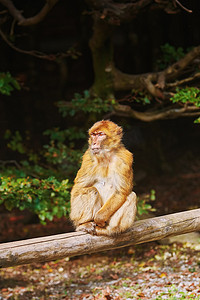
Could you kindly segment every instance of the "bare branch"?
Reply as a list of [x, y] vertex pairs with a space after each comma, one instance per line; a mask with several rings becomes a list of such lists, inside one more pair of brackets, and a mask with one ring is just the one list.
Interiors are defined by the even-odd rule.
[[18, 169], [21, 169], [22, 168], [20, 164], [15, 160], [5, 160], [7, 161], [0, 160], [0, 165], [2, 165], [4, 167], [9, 164], [15, 165]]
[[[163, 99], [164, 97], [162, 91], [167, 84], [168, 88], [170, 85], [169, 81], [175, 80], [187, 70], [188, 72], [188, 67], [193, 65], [195, 58], [200, 57], [200, 45], [194, 48], [181, 59], [172, 65], [168, 67], [164, 70], [159, 72], [146, 73], [142, 74], [135, 74], [133, 75], [124, 73], [119, 70], [113, 66], [111, 66], [111, 73], [113, 77], [113, 83], [115, 91], [131, 90], [133, 89], [147, 91], [152, 95], [159, 98]], [[185, 82], [191, 81], [200, 77], [199, 72], [197, 74], [185, 79], [182, 79], [178, 84], [183, 84], [185, 80]]]
[[176, 0], [175, 1], [181, 8], [189, 13], [192, 13], [192, 10], [190, 10], [183, 6], [180, 2], [181, 1]]
[[55, 57], [42, 53], [38, 51], [33, 50], [29, 51], [21, 49], [12, 44], [7, 38], [6, 36], [0, 28], [0, 35], [5, 42], [13, 49], [18, 52], [25, 54], [26, 54], [42, 59], [54, 60], [55, 58]]
[[157, 98], [157, 97], [160, 98], [164, 98], [164, 96], [160, 89], [156, 87], [158, 86], [157, 84], [157, 86], [152, 83], [151, 78], [151, 74], [145, 78], [144, 79], [145, 86], [146, 88], [150, 93], [152, 95]]
[[[132, 75], [123, 73], [114, 67], [111, 68], [111, 72], [113, 76], [114, 88], [116, 90], [146, 90], [152, 95], [156, 98], [164, 99], [164, 93], [161, 91], [166, 87], [172, 87], [190, 82], [196, 79], [200, 78], [200, 74], [199, 72], [190, 77], [181, 80], [174, 83], [169, 83], [169, 81], [176, 79], [186, 71], [190, 65], [193, 65], [195, 58], [200, 56], [200, 46], [194, 48], [180, 60], [167, 68], [164, 71], [141, 74]], [[189, 116], [191, 117], [196, 116], [200, 116], [200, 108], [192, 105], [186, 105], [182, 107], [175, 107], [169, 106], [162, 109], [147, 111], [143, 112], [139, 112], [126, 105], [122, 105], [118, 104], [114, 109], [116, 115], [117, 115], [135, 118], [147, 122], [163, 119], [171, 119], [179, 117]], [[166, 93], [166, 100], [170, 96]]]
[[11, 0], [0, 0], [0, 3], [6, 7], [8, 8], [9, 12], [13, 17], [14, 19], [18, 21], [18, 25], [23, 26], [28, 26], [37, 24], [42, 21], [49, 12], [53, 7], [59, 0], [46, 0], [46, 3], [39, 13], [34, 16], [35, 17], [26, 18], [22, 15], [20, 11], [16, 8]]
[[166, 79], [166, 80], [170, 80], [178, 77], [189, 65], [193, 63], [194, 59], [199, 56], [200, 56], [200, 46], [196, 46], [198, 47], [195, 47], [189, 52], [181, 59], [172, 65], [167, 68], [163, 71], [165, 75]]
[[200, 116], [200, 108], [193, 106], [188, 107], [186, 106], [179, 108], [169, 107], [162, 110], [151, 111], [141, 112], [132, 109], [130, 106], [118, 104], [114, 108], [115, 114], [121, 116], [134, 118], [146, 122], [150, 122], [163, 119], [174, 119], [179, 117], [188, 116]]
[[53, 7], [59, 0], [47, 0], [46, 3], [42, 9], [38, 14], [33, 17], [25, 19], [17, 24], [20, 24], [18, 25], [24, 26], [28, 26], [32, 25], [37, 24], [42, 21]]
[[195, 76], [193, 76], [189, 77], [182, 80], [176, 81], [171, 83], [167, 83], [166, 86], [169, 87], [173, 87], [180, 86], [180, 85], [188, 83], [195, 80], [196, 79], [200, 78], [200, 72], [197, 73], [193, 75]]
[[8, 10], [13, 17], [15, 19], [19, 22], [23, 21], [24, 19], [24, 18], [19, 10], [16, 8], [11, 0], [0, 0], [0, 3], [6, 7], [7, 7]]
[[86, 0], [87, 3], [96, 15], [98, 15], [101, 19], [105, 19], [107, 16], [106, 22], [117, 25], [121, 22], [125, 22], [129, 21], [135, 17], [142, 10], [151, 5], [154, 9], [159, 8], [163, 9], [167, 12], [173, 13], [171, 12], [177, 12], [177, 5], [174, 4], [174, 1], [165, 1], [145, 0], [141, 0], [117, 3], [115, 1], [111, 0]]
[[[69, 48], [69, 50], [68, 50], [64, 53], [49, 54], [43, 53], [39, 51], [35, 50], [26, 50], [16, 47], [13, 43], [9, 41], [3, 31], [0, 28], [0, 35], [5, 42], [13, 49], [18, 52], [29, 55], [42, 59], [53, 61], [54, 61], [58, 58], [62, 58], [71, 56], [73, 53]], [[75, 55], [81, 55], [78, 51], [76, 52], [74, 52]]]

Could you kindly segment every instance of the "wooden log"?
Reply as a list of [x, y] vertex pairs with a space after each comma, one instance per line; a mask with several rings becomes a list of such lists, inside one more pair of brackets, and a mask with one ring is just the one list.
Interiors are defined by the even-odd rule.
[[25, 240], [0, 244], [0, 267], [6, 267], [37, 262], [42, 262], [60, 259], [66, 257], [75, 256], [127, 246], [157, 240], [171, 236], [187, 233], [200, 230], [200, 209], [187, 211], [143, 220], [136, 221], [133, 227], [127, 232], [115, 237], [95, 236], [81, 232], [75, 232]]

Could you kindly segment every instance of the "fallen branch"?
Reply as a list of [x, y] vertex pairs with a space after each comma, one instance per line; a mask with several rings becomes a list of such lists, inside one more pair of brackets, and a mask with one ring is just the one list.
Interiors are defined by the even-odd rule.
[[20, 241], [1, 244], [0, 247], [0, 267], [6, 267], [37, 262], [41, 262], [59, 259], [70, 256], [75, 256], [122, 247], [162, 239], [168, 237], [200, 230], [200, 209], [194, 209], [196, 210], [187, 211], [144, 220], [136, 221], [133, 227], [127, 232], [115, 237], [94, 236], [80, 232], [76, 232], [51, 236]]

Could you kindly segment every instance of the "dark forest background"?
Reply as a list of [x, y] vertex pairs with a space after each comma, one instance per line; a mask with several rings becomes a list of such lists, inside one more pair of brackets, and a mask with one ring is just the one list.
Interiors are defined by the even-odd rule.
[[[52, 142], [52, 136], [42, 134], [47, 130], [57, 128], [64, 130], [74, 127], [81, 129], [86, 133], [89, 127], [97, 120], [108, 118], [123, 126], [125, 132], [124, 143], [128, 149], [134, 153], [135, 190], [140, 196], [155, 189], [156, 201], [152, 204], [157, 210], [157, 214], [173, 212], [198, 207], [199, 203], [200, 157], [199, 153], [200, 139], [199, 123], [194, 123], [200, 114], [198, 110], [194, 115], [185, 113], [146, 121], [129, 114], [122, 113], [117, 104], [131, 106], [132, 110], [144, 113], [167, 110], [169, 106], [169, 85], [159, 87], [162, 95], [144, 91], [144, 86], [130, 88], [130, 84], [123, 88], [116, 84], [112, 90], [108, 90], [104, 80], [100, 88], [96, 83], [102, 75], [95, 63], [94, 49], [91, 45], [91, 40], [94, 36], [95, 26], [107, 26], [111, 32], [108, 39], [102, 42], [102, 56], [106, 57], [104, 45], [112, 44], [112, 59], [116, 68], [125, 74], [136, 75], [158, 72], [174, 64], [200, 44], [200, 5], [198, 1], [181, 1], [182, 7], [175, 1], [150, 1], [142, 7], [141, 3], [146, 1], [104, 1], [100, 2], [74, 0], [70, 1], [59, 0], [52, 8], [41, 22], [27, 26], [20, 26], [8, 8], [4, 1], [0, 1], [0, 27], [1, 31], [0, 64], [2, 73], [10, 72], [20, 85], [20, 90], [14, 89], [10, 95], [0, 95], [0, 146], [1, 176], [12, 178], [31, 178], [45, 180], [51, 175], [60, 180], [68, 179], [71, 184], [80, 163], [80, 155], [70, 161], [65, 157], [58, 161], [46, 161], [47, 157], [30, 159], [31, 155], [40, 153], [44, 145]], [[105, 110], [88, 112], [80, 111], [76, 107], [75, 112], [63, 117], [63, 111], [75, 97], [75, 93], [82, 95], [88, 90], [92, 99], [99, 97], [105, 101], [114, 99], [114, 105], [109, 112]], [[198, 78], [193, 75], [199, 72], [200, 57], [198, 53], [192, 61], [192, 68], [189, 64], [170, 82], [174, 82], [193, 76], [194, 80], [179, 86], [179, 88], [195, 87], [199, 88]], [[35, 16], [44, 6], [46, 1], [21, 0], [12, 2], [25, 18]], [[64, 145], [71, 146], [71, 151], [80, 150], [82, 154], [88, 137], [83, 136], [72, 144], [70, 138], [60, 141]], [[138, 5], [131, 17], [121, 20], [116, 8], [122, 9], [122, 5]], [[5, 208], [19, 209], [21, 204], [11, 206], [3, 188], [1, 192], [2, 211], [5, 215]], [[142, 103], [140, 92], [151, 101], [145, 107]], [[43, 170], [30, 172], [33, 165], [41, 166]], [[166, 52], [161, 51], [163, 46], [171, 51], [165, 59]], [[152, 83], [157, 90], [157, 80], [152, 79]], [[20, 198], [19, 189], [13, 197]], [[45, 174], [44, 170], [52, 170], [52, 174]], [[108, 29], [98, 35], [107, 35]], [[29, 161], [29, 168], [22, 162]], [[16, 132], [20, 133], [20, 138], [16, 139]], [[113, 78], [118, 78], [118, 73], [114, 73]], [[183, 56], [178, 57], [179, 48]], [[20, 151], [19, 144], [26, 150]], [[75, 167], [69, 170], [70, 163]], [[169, 64], [160, 67], [163, 62]], [[25, 172], [19, 174], [19, 170]]]

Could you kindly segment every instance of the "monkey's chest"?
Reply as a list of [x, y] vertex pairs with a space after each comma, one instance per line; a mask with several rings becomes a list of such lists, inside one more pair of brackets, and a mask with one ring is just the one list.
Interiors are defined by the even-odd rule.
[[100, 195], [103, 202], [103, 204], [114, 194], [115, 190], [115, 188], [113, 182], [104, 178], [102, 178], [98, 180], [94, 185], [98, 191]]

